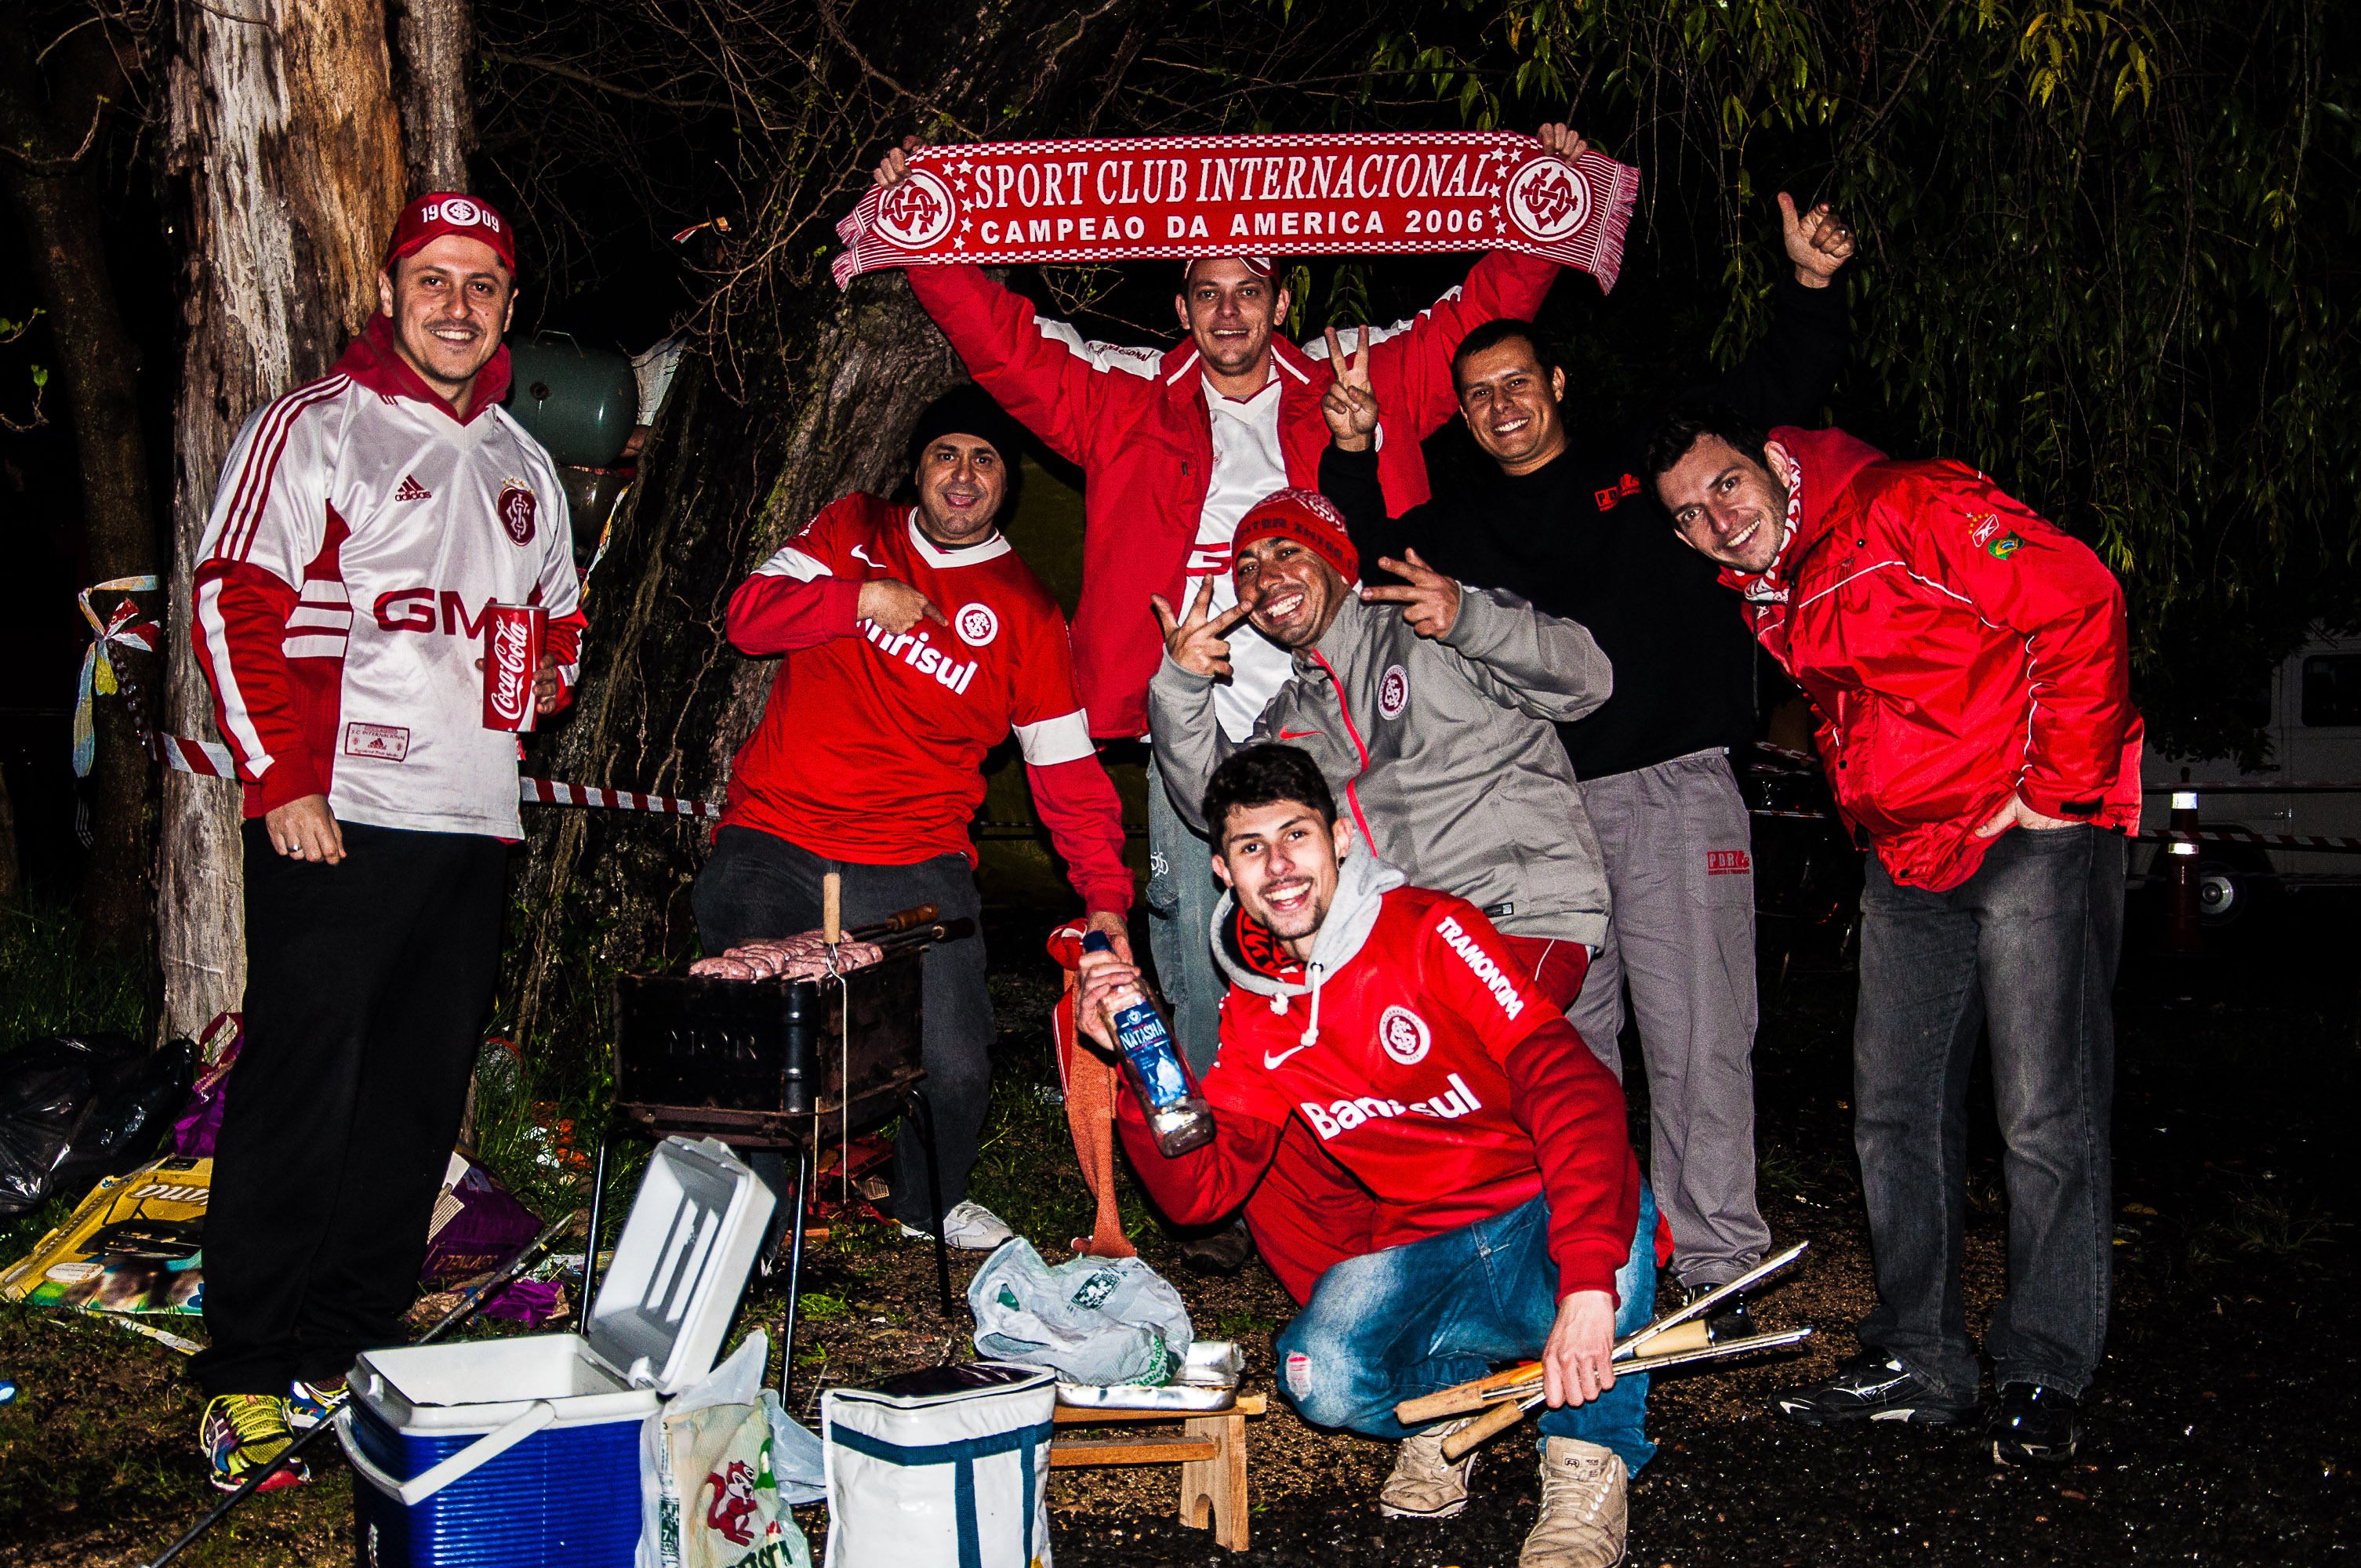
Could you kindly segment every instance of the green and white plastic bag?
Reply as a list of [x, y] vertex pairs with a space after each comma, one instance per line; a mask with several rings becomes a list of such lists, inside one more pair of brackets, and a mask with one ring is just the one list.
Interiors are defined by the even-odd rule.
[[642, 1530], [637, 1555], [638, 1568], [811, 1568], [809, 1548], [789, 1508], [822, 1497], [818, 1438], [780, 1412], [775, 1394], [762, 1387], [768, 1337], [758, 1330], [705, 1379], [685, 1390], [642, 1423], [641, 1437]]
[[1020, 1237], [1001, 1245], [986, 1259], [971, 1282], [967, 1297], [978, 1327], [973, 1341], [980, 1354], [994, 1359], [1051, 1367], [1062, 1380], [1093, 1385], [1165, 1384], [1174, 1376], [1194, 1338], [1191, 1321], [1178, 1291], [1141, 1259], [1082, 1256], [1049, 1266], [1031, 1244]]

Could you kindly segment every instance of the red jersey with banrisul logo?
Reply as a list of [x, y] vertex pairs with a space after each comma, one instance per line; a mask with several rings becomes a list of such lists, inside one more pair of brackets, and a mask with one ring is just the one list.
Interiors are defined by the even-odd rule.
[[[974, 859], [968, 826], [986, 790], [980, 767], [986, 751], [1015, 733], [1028, 766], [1038, 806], [1056, 835], [1067, 827], [1054, 797], [1066, 764], [1081, 764], [1075, 784], [1090, 789], [1088, 847], [1060, 846], [1092, 908], [1126, 908], [1130, 876], [1120, 867], [1121, 825], [1075, 692], [1066, 622], [1058, 604], [1001, 535], [965, 549], [939, 549], [917, 529], [913, 509], [858, 493], [830, 504], [739, 589], [730, 608], [729, 634], [742, 652], [783, 654], [759, 728], [735, 758], [723, 823], [767, 832], [823, 857], [867, 864], [908, 864], [954, 851]], [[892, 578], [917, 587], [950, 623], [926, 619], [896, 634], [856, 615], [862, 583]]]

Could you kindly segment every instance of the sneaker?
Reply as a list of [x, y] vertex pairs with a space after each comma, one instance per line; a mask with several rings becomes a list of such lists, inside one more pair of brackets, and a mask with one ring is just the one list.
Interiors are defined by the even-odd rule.
[[1941, 1396], [1890, 1355], [1874, 1350], [1846, 1364], [1834, 1376], [1820, 1382], [1781, 1390], [1771, 1400], [1773, 1412], [1812, 1427], [1864, 1420], [1934, 1425], [1953, 1424], [1972, 1418], [1978, 1407], [1973, 1399], [1962, 1402]]
[[1622, 1459], [1608, 1448], [1575, 1439], [1553, 1436], [1545, 1439], [1541, 1464], [1543, 1492], [1540, 1519], [1527, 1537], [1519, 1560], [1519, 1568], [1609, 1568], [1623, 1561], [1628, 1520], [1627, 1472]]
[[1400, 1442], [1393, 1468], [1378, 1496], [1379, 1513], [1386, 1518], [1443, 1519], [1454, 1517], [1465, 1508], [1468, 1494], [1468, 1481], [1477, 1455], [1473, 1450], [1454, 1464], [1441, 1454], [1444, 1440], [1470, 1424], [1475, 1416], [1444, 1422]]
[[[287, 1420], [286, 1400], [273, 1396], [229, 1395], [214, 1398], [206, 1406], [200, 1423], [200, 1446], [209, 1457], [212, 1485], [225, 1491], [236, 1491], [255, 1470], [270, 1465], [294, 1440]], [[311, 1476], [301, 1459], [285, 1465], [263, 1483], [259, 1490], [268, 1491], [307, 1483]]]
[[[948, 1246], [960, 1250], [990, 1251], [1014, 1237], [1014, 1230], [990, 1210], [972, 1201], [964, 1201], [951, 1207], [944, 1215], [943, 1239]], [[904, 1223], [901, 1227], [901, 1236], [910, 1239], [931, 1239], [931, 1234]]]
[[297, 1380], [291, 1385], [291, 1393], [285, 1402], [285, 1413], [288, 1425], [294, 1431], [308, 1431], [330, 1420], [349, 1396], [347, 1379], [338, 1378], [330, 1383], [313, 1384]]
[[1227, 1277], [1237, 1275], [1257, 1254], [1254, 1241], [1243, 1219], [1220, 1231], [1185, 1242], [1178, 1248], [1180, 1260], [1194, 1272]]
[[2014, 1382], [2004, 1387], [1990, 1425], [1994, 1462], [2004, 1465], [2059, 1464], [2072, 1458], [2082, 1432], [2078, 1399], [2048, 1386]]

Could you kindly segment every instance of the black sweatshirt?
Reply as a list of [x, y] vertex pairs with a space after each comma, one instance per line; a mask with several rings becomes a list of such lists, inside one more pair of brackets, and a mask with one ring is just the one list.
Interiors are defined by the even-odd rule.
[[[1598, 454], [1584, 450], [1576, 433], [1565, 453], [1532, 474], [1510, 477], [1485, 459], [1480, 478], [1387, 519], [1374, 450], [1353, 455], [1330, 446], [1321, 458], [1320, 487], [1345, 513], [1367, 583], [1395, 582], [1376, 562], [1414, 547], [1429, 566], [1473, 586], [1506, 588], [1543, 611], [1587, 627], [1613, 664], [1615, 692], [1602, 708], [1559, 729], [1580, 779], [1605, 777], [1711, 748], [1744, 748], [1753, 737], [1752, 639], [1741, 619], [1737, 595], [1718, 585], [1716, 566], [1681, 542], [1642, 488], [1639, 444], [1647, 428], [1642, 423]], [[1719, 381], [1695, 389], [1686, 397], [1725, 402], [1767, 428], [1809, 421], [1846, 353], [1849, 334], [1843, 288], [1806, 289], [1787, 273], [1779, 280], [1773, 326], [1753, 352]]]

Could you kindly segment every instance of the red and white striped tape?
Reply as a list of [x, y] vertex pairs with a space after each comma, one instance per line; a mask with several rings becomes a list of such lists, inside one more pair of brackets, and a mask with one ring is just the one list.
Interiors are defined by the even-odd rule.
[[[719, 805], [694, 799], [602, 789], [525, 776], [518, 779], [520, 802], [671, 814], [718, 820], [722, 813]], [[227, 749], [220, 744], [148, 731], [150, 749], [166, 766], [192, 774], [236, 779], [235, 763]]]

